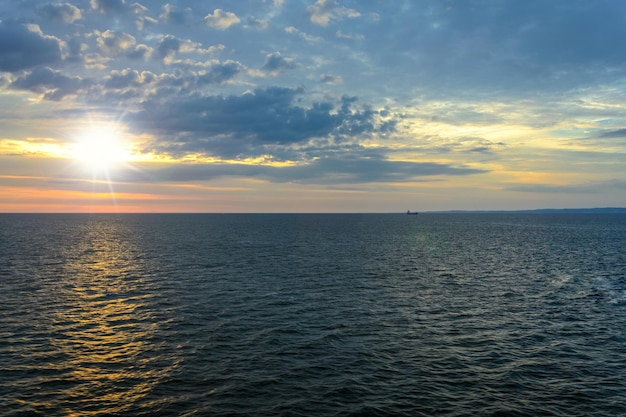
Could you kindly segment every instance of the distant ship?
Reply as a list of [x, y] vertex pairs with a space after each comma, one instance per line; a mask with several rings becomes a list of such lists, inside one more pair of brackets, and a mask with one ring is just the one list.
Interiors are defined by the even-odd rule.
[[412, 212], [409, 210], [407, 210], [406, 214], [409, 215], [418, 215], [418, 212]]

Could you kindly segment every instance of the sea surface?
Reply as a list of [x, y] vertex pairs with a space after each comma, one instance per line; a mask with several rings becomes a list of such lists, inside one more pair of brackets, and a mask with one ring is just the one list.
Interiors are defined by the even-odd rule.
[[626, 416], [626, 214], [482, 214], [325, 214], [258, 215], [238, 214], [83, 214], [0, 214], [0, 416]]

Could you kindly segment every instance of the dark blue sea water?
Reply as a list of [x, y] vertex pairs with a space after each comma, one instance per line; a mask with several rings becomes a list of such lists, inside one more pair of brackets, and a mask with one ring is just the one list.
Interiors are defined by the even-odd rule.
[[626, 416], [626, 215], [539, 214], [297, 215], [21, 215], [0, 215], [0, 416], [87, 416], [91, 415], [244, 416]]

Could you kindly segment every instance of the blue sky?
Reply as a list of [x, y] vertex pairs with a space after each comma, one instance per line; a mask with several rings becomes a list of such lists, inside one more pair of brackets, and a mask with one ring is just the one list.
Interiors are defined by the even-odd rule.
[[121, 0], [61, 1], [0, 1], [0, 211], [387, 212], [408, 210], [501, 209], [626, 206], [626, 76], [626, 3], [621, 1], [500, 1], [480, 0], [349, 1], [313, 0], [132, 2]]

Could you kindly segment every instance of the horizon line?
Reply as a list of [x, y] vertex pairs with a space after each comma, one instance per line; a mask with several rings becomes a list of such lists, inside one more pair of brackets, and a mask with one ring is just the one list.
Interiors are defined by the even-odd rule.
[[[108, 211], [97, 212], [95, 211], [78, 211], [74, 212], [70, 211], [47, 212], [43, 211], [25, 211], [21, 212], [17, 211], [5, 212], [0, 211], [0, 215], [5, 214], [85, 214], [89, 215], [102, 214], [209, 214], [269, 214], [357, 214], [406, 214], [406, 211], [364, 212], [344, 212], [340, 211], [334, 212], [250, 212], [242, 212], [234, 211], [230, 212], [214, 211], [183, 211], [179, 212], [175, 211], [150, 211], [140, 212]], [[524, 209], [459, 209], [437, 210], [411, 211], [411, 213], [426, 214], [446, 214], [497, 213], [527, 213], [576, 212], [580, 213], [584, 212], [603, 213], [626, 213], [626, 207], [586, 207], [584, 208], [546, 208]]]

